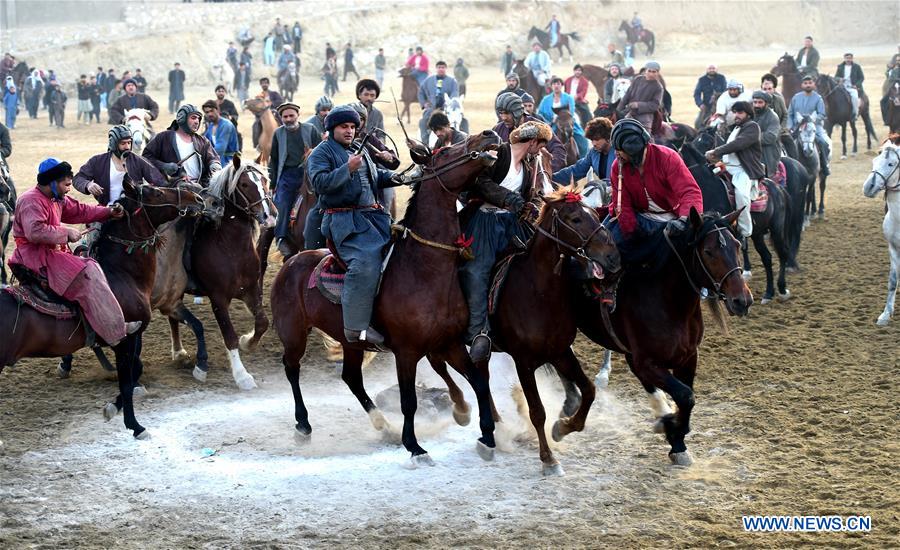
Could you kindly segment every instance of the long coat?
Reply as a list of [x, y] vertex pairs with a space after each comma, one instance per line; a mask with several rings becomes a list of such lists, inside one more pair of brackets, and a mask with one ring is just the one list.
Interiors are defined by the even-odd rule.
[[124, 112], [131, 109], [140, 108], [149, 111], [151, 120], [156, 120], [159, 113], [159, 107], [157, 103], [146, 94], [136, 93], [133, 97], [126, 94], [119, 97], [112, 105], [109, 109], [110, 120], [117, 124], [122, 123], [124, 119]]
[[[91, 157], [80, 169], [73, 179], [73, 186], [79, 191], [85, 194], [89, 194], [87, 187], [92, 182], [98, 184], [103, 190], [103, 194], [96, 199], [100, 205], [107, 205], [110, 200], [110, 185], [109, 176], [111, 151]], [[132, 153], [125, 160], [126, 172], [133, 183], [137, 185], [143, 182], [158, 186], [166, 186], [167, 182], [158, 169], [143, 158]]]
[[184, 101], [184, 87], [186, 76], [183, 70], [179, 69], [173, 69], [168, 73], [169, 89], [169, 99], [172, 101]]
[[[177, 137], [175, 130], [165, 130], [155, 135], [147, 144], [142, 155], [161, 172], [163, 171], [162, 165], [166, 163], [175, 163], [180, 162], [176, 141]], [[204, 185], [208, 184], [211, 173], [221, 168], [220, 158], [211, 143], [204, 136], [197, 134], [192, 134], [192, 145], [199, 155], [201, 160], [201, 172], [200, 183]]]
[[750, 120], [741, 125], [739, 133], [733, 140], [712, 150], [716, 157], [721, 157], [726, 154], [736, 154], [741, 166], [751, 179], [759, 179], [765, 176], [765, 167], [762, 162], [762, 151], [760, 139], [760, 126], [754, 121]]

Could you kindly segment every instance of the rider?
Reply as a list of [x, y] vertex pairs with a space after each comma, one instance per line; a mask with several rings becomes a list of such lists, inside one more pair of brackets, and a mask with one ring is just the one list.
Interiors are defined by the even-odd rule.
[[573, 180], [577, 181], [587, 176], [589, 170], [592, 170], [596, 179], [609, 181], [611, 166], [615, 159], [615, 155], [611, 148], [610, 139], [612, 128], [612, 122], [606, 117], [597, 117], [588, 122], [585, 132], [585, 137], [591, 141], [592, 146], [586, 155], [574, 164], [555, 172], [552, 177], [553, 181], [562, 185], [567, 185]]
[[292, 208], [303, 183], [307, 157], [310, 151], [321, 142], [321, 135], [312, 124], [299, 122], [300, 107], [290, 102], [285, 102], [277, 109], [283, 124], [272, 133], [271, 154], [268, 165], [269, 185], [276, 191], [274, 200], [278, 213], [275, 230], [276, 247], [287, 258], [294, 252], [285, 240], [289, 235], [289, 224]]
[[538, 208], [532, 201], [539, 190], [532, 189], [533, 176], [531, 172], [532, 158], [541, 151], [553, 137], [550, 127], [540, 122], [528, 121], [513, 130], [508, 143], [504, 143], [498, 150], [497, 161], [479, 177], [467, 197], [468, 201], [462, 213], [464, 234], [473, 238], [474, 259], [460, 266], [460, 282], [469, 307], [469, 321], [465, 341], [471, 344], [470, 353], [471, 359], [476, 362], [488, 360], [491, 352], [490, 328], [488, 317], [488, 296], [491, 272], [498, 255], [512, 243], [520, 244], [527, 239], [519, 220], [532, 222], [537, 218]]
[[776, 180], [781, 154], [781, 147], [780, 143], [781, 127], [778, 117], [770, 107], [772, 97], [766, 92], [759, 90], [753, 93], [754, 120], [760, 126], [760, 139], [762, 150], [762, 161], [765, 166], [766, 176], [780, 184], [785, 182]]
[[612, 193], [609, 214], [604, 223], [609, 229], [622, 255], [623, 261], [631, 263], [642, 259], [633, 245], [664, 228], [669, 221], [689, 214], [692, 207], [699, 212], [703, 212], [703, 201], [700, 189], [678, 152], [663, 146], [654, 144], [649, 133], [644, 126], [632, 119], [624, 119], [617, 122], [611, 132], [611, 142], [617, 157], [611, 168], [610, 175]]
[[527, 92], [520, 87], [520, 80], [518, 75], [514, 72], [509, 72], [506, 76], [507, 87], [498, 92], [497, 97], [507, 92], [511, 92], [521, 97]]
[[617, 84], [622, 80], [627, 80], [622, 73], [622, 66], [618, 63], [614, 63], [609, 64], [608, 72], [608, 76], [604, 84], [602, 101], [610, 105], [614, 103], [616, 98], [614, 98]]
[[365, 78], [358, 81], [356, 85], [356, 97], [366, 108], [367, 114], [365, 126], [365, 130], [370, 133], [376, 128], [380, 130], [384, 131], [384, 121], [382, 112], [373, 105], [380, 95], [381, 88], [375, 80]]
[[852, 53], [845, 53], [843, 57], [844, 61], [838, 65], [834, 76], [842, 81], [841, 82], [850, 95], [852, 106], [854, 119], [858, 116], [860, 95], [864, 94], [862, 84], [864, 80], [863, 72], [860, 65], [854, 62], [854, 57]]
[[797, 68], [804, 75], [808, 74], [814, 77], [818, 76], [817, 68], [820, 58], [819, 52], [813, 45], [813, 38], [807, 35], [804, 39], [804, 46], [798, 52], [796, 59]]
[[452, 127], [448, 118], [443, 112], [438, 111], [433, 113], [429, 119], [428, 124], [429, 129], [435, 134], [437, 140], [433, 148], [434, 150], [464, 142], [468, 137], [468, 135]]
[[124, 216], [122, 206], [94, 206], [82, 204], [67, 196], [72, 184], [73, 174], [69, 163], [49, 158], [41, 162], [38, 169], [37, 186], [24, 193], [19, 199], [13, 227], [16, 248], [8, 263], [19, 265], [47, 278], [51, 290], [66, 300], [78, 303], [87, 322], [102, 340], [113, 347], [128, 335], [140, 329], [141, 321], [125, 322], [122, 310], [99, 265], [94, 259], [73, 255], [66, 244], [81, 239], [80, 230], [62, 224], [90, 223]]
[[[525, 114], [523, 103], [520, 97], [513, 93], [499, 95], [495, 102], [495, 109], [500, 121], [493, 129], [504, 143], [510, 140], [511, 132], [528, 121], [541, 122], [533, 116]], [[566, 165], [566, 148], [551, 132], [551, 137], [546, 146], [550, 153], [552, 169], [555, 173]]]
[[458, 84], [452, 76], [447, 75], [447, 64], [443, 61], [438, 61], [435, 66], [436, 74], [429, 76], [420, 86], [418, 92], [418, 100], [423, 110], [423, 115], [419, 124], [422, 142], [426, 144], [428, 131], [427, 124], [428, 118], [435, 109], [445, 110], [445, 97], [455, 98], [459, 96]]
[[127, 79], [122, 84], [125, 94], [118, 98], [113, 105], [109, 107], [109, 112], [110, 120], [117, 124], [124, 121], [124, 111], [138, 108], [148, 110], [151, 121], [157, 119], [159, 112], [159, 107], [155, 101], [146, 94], [137, 92], [137, 82], [133, 79]]
[[640, 39], [643, 31], [643, 27], [641, 18], [639, 16], [637, 11], [633, 12], [633, 17], [630, 23], [634, 31], [637, 38]]
[[410, 69], [410, 75], [416, 79], [418, 85], [421, 86], [429, 74], [429, 58], [425, 55], [421, 46], [417, 46], [414, 54], [409, 56], [406, 62], [405, 66]]
[[787, 107], [785, 103], [784, 98], [781, 93], [777, 91], [778, 81], [777, 77], [770, 73], [766, 73], [761, 78], [761, 90], [769, 94], [771, 99], [770, 106], [778, 118], [784, 133], [787, 129]]
[[397, 185], [392, 179], [392, 172], [378, 168], [365, 151], [355, 154], [350, 147], [361, 122], [356, 111], [348, 106], [340, 106], [331, 111], [325, 121], [330, 137], [314, 149], [308, 160], [308, 177], [319, 199], [318, 206], [325, 210], [321, 228], [326, 238], [330, 240], [347, 267], [342, 294], [342, 306], [345, 338], [350, 342], [367, 342], [377, 346], [383, 344], [384, 338], [370, 326], [374, 301], [380, 277], [383, 250], [390, 240], [390, 217], [376, 201], [378, 188]]
[[215, 93], [216, 97], [215, 101], [221, 115], [231, 121], [235, 128], [237, 128], [239, 113], [234, 103], [230, 100], [225, 98], [226, 93], [226, 89], [224, 85], [220, 84], [215, 87]]
[[544, 88], [551, 74], [551, 61], [549, 55], [542, 48], [540, 42], [534, 42], [532, 46], [532, 50], [524, 60], [524, 66], [531, 71], [539, 86]]
[[577, 145], [579, 158], [583, 157], [587, 153], [588, 147], [587, 140], [585, 139], [583, 130], [575, 118], [575, 101], [572, 96], [562, 91], [563, 87], [563, 80], [555, 75], [551, 80], [551, 93], [543, 97], [538, 108], [538, 111], [543, 119], [552, 122], [553, 126], [556, 126], [557, 114], [558, 110], [565, 109], [569, 111], [572, 117], [574, 131], [573, 136]]
[[291, 45], [285, 44], [281, 53], [277, 61], [277, 74], [279, 79], [289, 67], [290, 63], [294, 63], [295, 68], [299, 70], [300, 66], [300, 59], [293, 53]]
[[583, 75], [583, 69], [580, 64], [576, 64], [573, 69], [573, 75], [567, 78], [564, 82], [564, 91], [575, 98], [575, 111], [578, 115], [581, 126], [584, 127], [591, 118], [591, 115], [587, 99], [587, 95], [589, 87], [589, 81]]
[[323, 140], [326, 139], [325, 119], [334, 106], [332, 100], [327, 96], [321, 96], [316, 102], [314, 106], [315, 114], [305, 121], [316, 128]]
[[207, 186], [212, 176], [222, 168], [219, 156], [208, 139], [198, 133], [203, 114], [192, 104], [183, 104], [178, 109], [175, 119], [166, 130], [158, 133], [149, 141], [142, 155], [165, 175], [171, 177], [180, 176], [193, 183]]
[[787, 124], [789, 129], [793, 130], [802, 120], [806, 116], [815, 116], [816, 140], [821, 148], [821, 155], [824, 160], [822, 170], [826, 176], [830, 175], [831, 147], [831, 140], [824, 128], [824, 122], [826, 114], [824, 100], [815, 90], [815, 81], [811, 75], [805, 75], [801, 83], [801, 92], [794, 95], [791, 100], [788, 110]]
[[134, 185], [148, 183], [157, 186], [166, 186], [167, 182], [158, 169], [139, 155], [132, 154], [132, 136], [128, 127], [124, 125], [112, 126], [108, 132], [108, 152], [92, 156], [79, 170], [74, 177], [73, 186], [82, 193], [93, 195], [99, 204], [104, 205], [116, 202], [123, 192], [123, 184], [126, 174]]
[[746, 240], [754, 232], [749, 203], [758, 196], [758, 180], [765, 177], [765, 167], [762, 163], [762, 151], [760, 143], [760, 127], [753, 119], [753, 107], [749, 102], [740, 101], [731, 106], [734, 117], [734, 124], [726, 144], [707, 151], [705, 155], [708, 161], [714, 162], [720, 159], [724, 162], [726, 171], [731, 175], [735, 198], [735, 208], [739, 210], [738, 227], [745, 248]]
[[694, 100], [696, 105], [700, 111], [695, 122], [695, 128], [699, 129], [704, 125], [705, 121], [701, 119], [705, 106], [707, 117], [714, 107], [714, 100], [716, 96], [724, 93], [727, 87], [727, 82], [725, 76], [718, 73], [716, 64], [710, 64], [705, 74], [699, 78], [694, 90]]
[[219, 156], [222, 163], [227, 164], [231, 162], [233, 156], [240, 152], [236, 130], [233, 124], [225, 117], [221, 116], [217, 103], [213, 100], [207, 100], [202, 107], [206, 121], [206, 130], [204, 135], [212, 144]]
[[547, 123], [540, 114], [535, 111], [536, 107], [534, 99], [530, 94], [524, 93], [521, 97], [522, 102], [525, 114], [540, 122]]
[[607, 46], [608, 52], [610, 56], [610, 61], [607, 68], [614, 64], [618, 64], [620, 67], [625, 65], [625, 58], [623, 53], [617, 49], [617, 45], [613, 42], [609, 42]]
[[553, 14], [551, 20], [545, 28], [545, 30], [549, 32], [549, 47], [556, 47], [558, 43], [560, 35], [560, 24], [557, 18], [557, 15]]
[[726, 86], [727, 93], [721, 94], [716, 102], [716, 107], [715, 112], [710, 119], [710, 126], [715, 126], [722, 131], [733, 126], [733, 118], [731, 108], [734, 104], [741, 101], [748, 102], [752, 101], [752, 96], [750, 92], [744, 90], [744, 86], [735, 79], [729, 79]]
[[643, 74], [635, 77], [620, 103], [620, 110], [624, 107], [626, 117], [636, 119], [650, 132], [652, 128], [654, 117], [662, 106], [663, 101], [664, 89], [660, 79], [660, 64], [655, 61], [648, 61], [645, 65]]

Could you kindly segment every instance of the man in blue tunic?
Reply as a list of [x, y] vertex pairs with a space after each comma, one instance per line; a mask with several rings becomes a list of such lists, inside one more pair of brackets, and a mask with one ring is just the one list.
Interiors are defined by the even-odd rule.
[[325, 127], [330, 137], [317, 146], [307, 161], [309, 179], [318, 197], [318, 207], [325, 211], [321, 227], [325, 237], [330, 240], [348, 268], [341, 296], [345, 338], [350, 342], [365, 342], [378, 346], [384, 343], [384, 338], [370, 326], [374, 300], [380, 276], [383, 250], [390, 240], [390, 217], [376, 200], [378, 188], [398, 185], [392, 179], [393, 173], [378, 167], [366, 153], [358, 153], [350, 148], [361, 122], [357, 112], [348, 106], [338, 106], [326, 116]]

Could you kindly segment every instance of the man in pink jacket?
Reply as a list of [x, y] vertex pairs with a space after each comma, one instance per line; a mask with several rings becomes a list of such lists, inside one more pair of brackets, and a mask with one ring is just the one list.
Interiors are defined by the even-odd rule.
[[411, 69], [411, 74], [416, 80], [420, 87], [429, 75], [429, 58], [425, 55], [421, 46], [416, 48], [415, 53], [408, 58], [405, 66]]
[[10, 265], [18, 264], [47, 278], [51, 290], [66, 299], [78, 303], [87, 321], [100, 338], [109, 345], [117, 345], [126, 335], [138, 331], [141, 321], [126, 323], [121, 309], [109, 286], [104, 274], [95, 260], [73, 255], [66, 244], [79, 241], [81, 237], [80, 231], [62, 224], [90, 223], [124, 216], [124, 211], [120, 205], [96, 206], [82, 204], [66, 195], [71, 188], [73, 175], [70, 164], [49, 157], [40, 164], [37, 179], [39, 184], [19, 197], [13, 229], [17, 249], [9, 261]]

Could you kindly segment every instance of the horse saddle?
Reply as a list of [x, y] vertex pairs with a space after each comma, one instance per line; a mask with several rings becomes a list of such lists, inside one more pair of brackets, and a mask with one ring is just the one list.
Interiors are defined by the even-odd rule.
[[[320, 260], [310, 275], [307, 286], [308, 290], [315, 288], [329, 301], [334, 304], [341, 304], [341, 296], [347, 269], [347, 265], [341, 258], [333, 242], [329, 238], [326, 243], [329, 253]], [[381, 272], [382, 277], [393, 250], [394, 242], [389, 245], [388, 251], [382, 263]], [[380, 290], [380, 279], [378, 287]]]
[[[768, 191], [767, 186], [762, 182], [767, 181], [773, 183], [772, 181], [766, 178], [759, 181], [758, 190], [758, 194], [756, 198], [751, 200], [750, 209], [751, 213], [762, 212], [766, 210], [768, 202]], [[735, 190], [732, 181], [731, 174], [723, 168], [718, 175], [726, 188], [729, 200], [732, 208], [736, 208], [735, 195]]]
[[13, 275], [17, 279], [19, 284], [8, 286], [2, 290], [14, 297], [20, 305], [26, 305], [40, 313], [51, 316], [58, 320], [65, 320], [72, 319], [80, 315], [80, 310], [76, 303], [66, 300], [51, 290], [48, 281], [44, 276], [29, 269], [19, 264], [9, 264]]
[[298, 195], [292, 206], [290, 213], [289, 224], [292, 228], [298, 221], [299, 215], [305, 198], [305, 194], [301, 191]]

